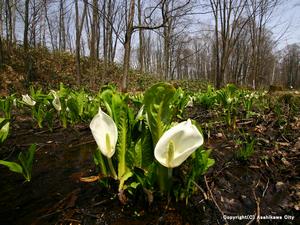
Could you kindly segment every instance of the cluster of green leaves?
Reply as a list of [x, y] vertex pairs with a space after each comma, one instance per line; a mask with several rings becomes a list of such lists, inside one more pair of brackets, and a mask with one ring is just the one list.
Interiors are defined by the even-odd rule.
[[[100, 103], [99, 97], [92, 97], [92, 95], [83, 90], [77, 91], [68, 88], [61, 84], [58, 91], [53, 91], [47, 94], [43, 94], [41, 90], [35, 91], [31, 86], [30, 93], [31, 98], [37, 103], [33, 106], [28, 106], [29, 110], [31, 110], [33, 119], [37, 121], [39, 127], [43, 127], [44, 121], [51, 130], [52, 128], [54, 119], [58, 118], [63, 126], [63, 127], [67, 127], [68, 124], [72, 124], [71, 125], [82, 122], [88, 122], [92, 116], [96, 113]], [[60, 108], [58, 110], [56, 104], [60, 104]], [[57, 99], [54, 98], [56, 94]], [[58, 102], [53, 102], [56, 100]]]
[[83, 89], [78, 91], [68, 88], [61, 84], [59, 90], [55, 91], [51, 90], [49, 93], [45, 93], [40, 89], [35, 89], [31, 85], [28, 96], [35, 104], [29, 104], [21, 97], [16, 97], [16, 95], [11, 95], [4, 98], [0, 99], [0, 114], [1, 122], [0, 127], [2, 136], [8, 137], [4, 135], [7, 130], [7, 125], [3, 121], [10, 123], [12, 109], [15, 108], [18, 112], [29, 113], [31, 114], [32, 118], [36, 123], [39, 128], [46, 126], [52, 131], [54, 120], [59, 120], [63, 127], [65, 127], [83, 122], [88, 123], [100, 106], [100, 93], [93, 95]]
[[256, 139], [251, 135], [241, 130], [240, 134], [241, 134], [239, 138], [235, 141], [238, 148], [237, 152], [235, 154], [236, 158], [241, 161], [246, 161], [254, 154]]
[[222, 115], [226, 124], [232, 128], [236, 128], [236, 122], [238, 114], [243, 118], [247, 118], [247, 119], [256, 114], [254, 110], [256, 105], [256, 108], [264, 108], [260, 104], [262, 98], [264, 98], [265, 94], [264, 92], [256, 92], [237, 88], [234, 84], [228, 84], [227, 86], [219, 90], [215, 90], [212, 86], [208, 85], [206, 91], [194, 94], [193, 98], [195, 103], [201, 106], [207, 110], [214, 110]]
[[[200, 150], [196, 151], [186, 163], [187, 167], [186, 172], [188, 175], [180, 182], [174, 182], [171, 190], [167, 187], [166, 178], [168, 175], [168, 170], [157, 162], [154, 157], [154, 148], [156, 144], [165, 131], [169, 129], [173, 124], [174, 119], [182, 114], [183, 110], [190, 101], [190, 96], [180, 89], [175, 89], [172, 85], [165, 83], [158, 83], [147, 90], [144, 94], [132, 95], [120, 93], [112, 87], [108, 87], [102, 90], [100, 98], [103, 103], [105, 110], [113, 119], [117, 126], [119, 135], [116, 149], [116, 153], [112, 158], [113, 166], [117, 167], [117, 179], [119, 183], [119, 197], [122, 202], [125, 198], [125, 193], [135, 193], [140, 190], [145, 192], [149, 202], [154, 191], [159, 190], [163, 193], [167, 192], [178, 199], [187, 198], [195, 191], [195, 183], [199, 177], [207, 171], [209, 167], [214, 164], [214, 160], [209, 158], [210, 151]], [[94, 155], [94, 161], [99, 167], [101, 172], [104, 177], [113, 176], [109, 171], [109, 161], [97, 150]], [[181, 166], [175, 170], [183, 170]], [[179, 180], [175, 178], [172, 180]]]

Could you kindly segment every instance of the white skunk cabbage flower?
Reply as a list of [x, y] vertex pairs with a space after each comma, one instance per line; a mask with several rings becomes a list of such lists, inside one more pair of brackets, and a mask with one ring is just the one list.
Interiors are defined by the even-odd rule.
[[189, 100], [186, 105], [188, 107], [193, 107], [194, 98], [190, 96], [189, 95]]
[[52, 102], [52, 104], [57, 111], [61, 111], [61, 103], [59, 97], [55, 91], [53, 90], [50, 91], [54, 98]]
[[27, 93], [26, 95], [22, 95], [22, 101], [28, 105], [30, 106], [34, 106], [36, 104], [36, 100], [35, 102]]
[[13, 100], [13, 106], [16, 107], [17, 105], [17, 99], [15, 97]]
[[161, 137], [155, 146], [154, 155], [156, 159], [159, 163], [168, 168], [172, 168], [176, 167], [180, 165], [197, 149], [203, 144], [204, 140], [202, 135], [199, 131], [196, 126], [192, 124], [190, 118], [188, 120], [180, 123], [165, 132]]
[[92, 134], [102, 154], [109, 158], [110, 158], [114, 155], [118, 137], [118, 132], [117, 127], [115, 123], [112, 118], [105, 113], [99, 108], [99, 111], [92, 120], [90, 124], [90, 128], [92, 132]]

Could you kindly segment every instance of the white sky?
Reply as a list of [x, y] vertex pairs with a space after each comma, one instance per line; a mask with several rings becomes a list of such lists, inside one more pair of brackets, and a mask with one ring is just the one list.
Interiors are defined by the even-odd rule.
[[280, 0], [282, 1], [281, 5], [279, 5], [277, 10], [274, 13], [271, 21], [270, 26], [274, 34], [274, 38], [276, 39], [280, 38], [278, 44], [278, 49], [282, 48], [288, 44], [296, 43], [300, 43], [300, 0]]

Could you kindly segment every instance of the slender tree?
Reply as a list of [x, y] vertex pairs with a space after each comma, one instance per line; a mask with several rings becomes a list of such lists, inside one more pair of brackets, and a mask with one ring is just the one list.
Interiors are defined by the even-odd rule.
[[127, 90], [127, 80], [130, 64], [130, 60], [131, 44], [131, 40], [134, 29], [133, 24], [135, 9], [135, 0], [130, 0], [130, 4], [127, 15], [127, 23], [125, 35], [124, 48], [123, 70], [122, 85], [122, 90], [125, 91]]
[[23, 43], [25, 52], [27, 52], [29, 47], [28, 33], [29, 31], [29, 6], [30, 0], [25, 0], [25, 9], [24, 13], [25, 11], [24, 22], [24, 28]]
[[81, 37], [84, 21], [87, 10], [87, 2], [88, 1], [84, 0], [84, 5], [82, 14], [80, 20], [79, 11], [78, 0], [75, 0], [75, 18], [76, 36], [76, 65], [77, 83], [80, 84], [81, 84], [81, 78], [80, 63], [80, 59], [81, 41]]

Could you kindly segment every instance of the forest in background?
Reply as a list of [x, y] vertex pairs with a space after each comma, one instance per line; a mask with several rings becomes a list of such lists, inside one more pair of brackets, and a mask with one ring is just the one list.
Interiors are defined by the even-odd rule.
[[[16, 77], [28, 84], [37, 80], [52, 80], [63, 74], [79, 85], [88, 83], [92, 86], [98, 83], [102, 84], [110, 81], [116, 81], [123, 90], [127, 89], [130, 82], [130, 73], [132, 68], [135, 74], [142, 74], [151, 80], [196, 80], [212, 83], [218, 88], [230, 83], [255, 89], [272, 85], [288, 88], [300, 88], [300, 45], [296, 43], [277, 50], [278, 39], [274, 37], [272, 31], [269, 27], [274, 10], [283, 2], [279, 0], [158, 0], [152, 1], [138, 0], [25, 0], [0, 0], [0, 64], [2, 81], [10, 83], [6, 74]], [[207, 18], [211, 18], [211, 23], [207, 24]], [[116, 66], [117, 62], [123, 66]], [[57, 62], [54, 66], [53, 61]]]

